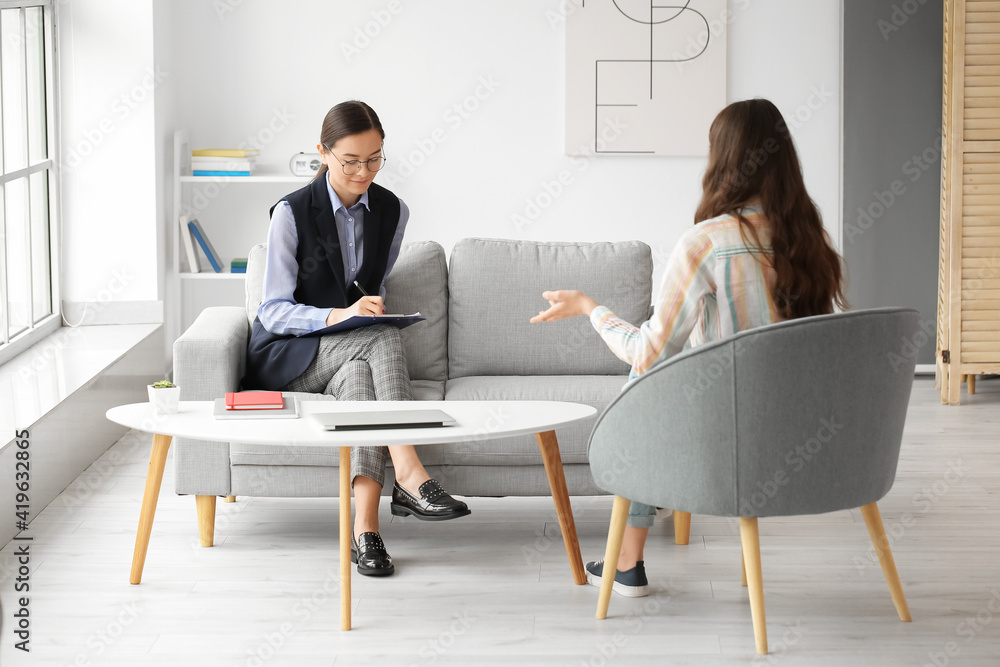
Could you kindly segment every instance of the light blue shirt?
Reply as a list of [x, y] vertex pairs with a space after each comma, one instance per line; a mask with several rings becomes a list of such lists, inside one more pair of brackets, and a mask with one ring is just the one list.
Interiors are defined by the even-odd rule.
[[[294, 295], [297, 284], [298, 264], [296, 258], [298, 234], [291, 208], [287, 201], [281, 201], [275, 208], [270, 221], [263, 287], [262, 301], [257, 313], [262, 325], [271, 333], [299, 335], [324, 328], [331, 308], [319, 308], [295, 302]], [[324, 174], [324, 178], [333, 209], [343, 261], [345, 285], [352, 285], [358, 274], [363, 260], [364, 224], [365, 212], [370, 210], [367, 190], [350, 209], [345, 208]], [[399, 219], [389, 252], [386, 275], [390, 273], [398, 257], [409, 214], [408, 208], [401, 199]], [[384, 277], [379, 289], [380, 296], [385, 297]]]

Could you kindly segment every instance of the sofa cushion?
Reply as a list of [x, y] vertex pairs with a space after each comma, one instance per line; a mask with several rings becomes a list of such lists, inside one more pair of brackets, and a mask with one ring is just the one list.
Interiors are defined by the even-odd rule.
[[403, 243], [398, 259], [386, 281], [386, 312], [408, 314], [419, 311], [426, 320], [402, 329], [401, 334], [411, 380], [427, 380], [443, 382], [447, 379], [447, 347], [445, 342], [448, 336], [448, 285], [446, 256], [443, 248], [436, 242]]
[[[593, 406], [600, 412], [620, 393], [627, 380], [627, 376], [597, 376], [573, 375], [569, 376], [476, 376], [451, 380], [446, 384], [445, 400], [537, 400], [573, 402]], [[449, 465], [509, 465], [518, 466], [543, 464], [538, 445], [534, 435], [527, 435], [445, 445], [442, 448], [443, 461]], [[587, 442], [597, 415], [556, 429], [562, 461], [566, 464], [587, 463]], [[496, 416], [502, 420], [503, 414]]]
[[[447, 377], [447, 348], [443, 343], [447, 338], [448, 316], [448, 294], [446, 257], [443, 248], [435, 242], [417, 242], [402, 244], [398, 259], [386, 281], [386, 312], [410, 314], [419, 311], [427, 320], [401, 330], [410, 380], [430, 380], [443, 382]], [[264, 269], [266, 262], [266, 244], [258, 244], [252, 248], [248, 257], [245, 303], [248, 321], [252, 325], [262, 298]]]
[[613, 310], [618, 316], [637, 325], [647, 319], [651, 297], [652, 258], [648, 245], [638, 241], [611, 243], [550, 243], [470, 238], [457, 243], [452, 252], [449, 273], [449, 315], [448, 338], [449, 378], [489, 375], [595, 375], [628, 373], [628, 366], [613, 355], [585, 318], [574, 318], [546, 324], [530, 324], [529, 319], [548, 306], [541, 296], [544, 290], [579, 289]]

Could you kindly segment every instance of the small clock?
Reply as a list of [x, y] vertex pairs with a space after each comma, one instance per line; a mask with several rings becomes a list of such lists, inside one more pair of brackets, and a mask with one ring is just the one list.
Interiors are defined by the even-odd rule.
[[289, 165], [290, 169], [295, 176], [313, 176], [318, 173], [321, 165], [321, 156], [317, 153], [307, 153], [301, 152], [292, 156]]

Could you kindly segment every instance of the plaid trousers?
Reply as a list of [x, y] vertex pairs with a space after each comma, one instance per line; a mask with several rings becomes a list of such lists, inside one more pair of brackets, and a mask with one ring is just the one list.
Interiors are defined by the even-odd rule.
[[[282, 391], [291, 391], [329, 394], [342, 401], [380, 400], [396, 401], [413, 399], [399, 329], [388, 325], [374, 325], [321, 337], [316, 357], [303, 374], [283, 387]], [[352, 487], [356, 476], [363, 475], [383, 484], [388, 451], [386, 447], [351, 447], [351, 479]]]

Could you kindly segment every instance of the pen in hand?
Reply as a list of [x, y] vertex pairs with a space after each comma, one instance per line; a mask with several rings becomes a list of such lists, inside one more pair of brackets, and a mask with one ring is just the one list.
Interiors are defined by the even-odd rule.
[[[371, 297], [368, 293], [360, 284], [357, 280], [354, 280], [353, 283], [356, 288], [360, 291], [362, 295], [366, 297]], [[386, 314], [384, 308], [382, 310], [382, 314]]]

